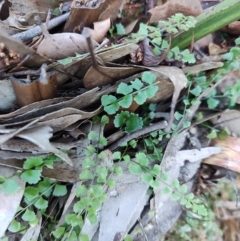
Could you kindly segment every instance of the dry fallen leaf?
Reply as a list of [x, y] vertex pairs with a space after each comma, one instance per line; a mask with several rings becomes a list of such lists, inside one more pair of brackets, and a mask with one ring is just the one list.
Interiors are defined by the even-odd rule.
[[111, 21], [109, 17], [108, 19], [101, 21], [95, 22], [93, 23], [94, 29], [95, 30], [90, 29], [91, 33], [91, 36], [93, 40], [99, 43], [101, 43], [106, 35], [108, 31], [109, 30], [111, 25]]
[[[16, 193], [12, 194], [6, 194], [1, 188], [0, 191], [0, 198], [1, 202], [0, 209], [0, 238], [4, 236], [4, 234], [12, 220], [13, 220], [19, 206], [22, 199], [25, 187], [25, 183], [21, 180], [19, 176], [16, 175], [12, 178], [19, 184], [20, 188]], [[16, 170], [12, 168], [6, 167], [1, 166], [0, 171], [0, 175], [6, 177], [10, 177], [14, 175]]]
[[177, 13], [182, 13], [186, 16], [193, 15], [191, 16], [196, 16], [200, 14], [203, 11], [199, 0], [168, 0], [167, 3], [164, 4], [160, 6], [158, 6], [148, 11], [151, 13], [151, 17], [149, 21], [150, 23], [157, 22], [160, 20], [166, 19], [173, 15]]
[[[41, 54], [49, 59], [57, 60], [67, 58], [71, 56], [75, 56], [76, 53], [81, 54], [86, 53], [89, 51], [86, 39], [83, 35], [75, 33], [60, 33], [58, 34], [46, 34], [37, 49], [37, 53]], [[94, 42], [93, 41], [93, 46], [96, 47], [98, 43]]]
[[221, 147], [222, 151], [221, 153], [212, 156], [206, 159], [204, 159], [203, 163], [219, 166], [236, 172], [240, 173], [240, 138], [238, 138], [229, 136], [223, 140], [217, 139], [217, 138], [211, 141], [211, 145], [217, 147]]
[[138, 67], [107, 67], [98, 65], [97, 67], [91, 67], [88, 71], [84, 77], [84, 80], [83, 80], [85, 88], [90, 89], [94, 88], [95, 87], [101, 87], [108, 84], [112, 84], [116, 82], [117, 80], [128, 77], [138, 72], [142, 71], [142, 68]]
[[[85, 2], [73, 1], [73, 2], [71, 6], [71, 12], [69, 17], [65, 25], [64, 30], [66, 32], [81, 32], [84, 26], [85, 27], [92, 27], [93, 22], [102, 21], [110, 18], [112, 22], [116, 19], [119, 12], [119, 10], [123, 2], [123, 0], [103, 0], [101, 1], [83, 1]], [[89, 6], [92, 2], [94, 6]]]
[[[99, 241], [114, 240], [122, 240], [139, 217], [149, 197], [147, 194], [148, 184], [142, 182], [137, 176], [132, 174], [128, 171], [128, 167], [122, 165], [123, 170], [123, 174], [119, 177], [113, 177], [116, 182], [115, 191], [114, 191], [115, 195], [112, 194], [113, 190], [109, 190], [107, 194], [107, 199], [104, 203], [101, 210], [101, 216], [99, 234]], [[109, 220], [114, 220], [114, 222], [109, 222]]]

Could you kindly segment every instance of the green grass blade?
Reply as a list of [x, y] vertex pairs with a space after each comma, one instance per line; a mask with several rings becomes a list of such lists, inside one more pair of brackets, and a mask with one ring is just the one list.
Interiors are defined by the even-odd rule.
[[238, 0], [224, 0], [224, 1], [214, 7], [209, 9], [200, 15], [196, 18], [197, 22], [195, 27], [188, 30], [188, 31], [181, 33], [172, 39], [172, 48], [176, 46], [177, 46], [181, 49], [185, 48], [189, 46], [191, 42], [193, 37], [194, 37], [194, 41], [196, 41], [201, 38], [239, 19], [240, 19], [240, 1]]

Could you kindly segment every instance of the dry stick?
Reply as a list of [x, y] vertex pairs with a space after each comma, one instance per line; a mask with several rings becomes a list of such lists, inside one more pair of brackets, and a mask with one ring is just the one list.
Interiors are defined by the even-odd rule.
[[[11, 36], [12, 38], [20, 40], [24, 42], [26, 42], [30, 40], [34, 37], [42, 34], [42, 30], [40, 26], [36, 26], [28, 30]], [[67, 20], [70, 14], [69, 12], [57, 17], [50, 20], [48, 25], [48, 29], [51, 29], [59, 25]]]
[[143, 129], [139, 130], [136, 131], [125, 136], [114, 143], [107, 148], [111, 151], [112, 151], [119, 147], [121, 144], [129, 141], [133, 139], [135, 139], [139, 137], [150, 133], [157, 130], [163, 129], [168, 125], [167, 121], [161, 121], [156, 123], [155, 123], [150, 126], [144, 127]]

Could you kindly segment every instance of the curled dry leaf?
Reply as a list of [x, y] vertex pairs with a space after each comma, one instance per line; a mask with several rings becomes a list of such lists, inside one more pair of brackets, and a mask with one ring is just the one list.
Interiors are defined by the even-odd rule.
[[102, 21], [101, 21], [93, 23], [94, 27], [94, 30], [90, 29], [91, 33], [91, 36], [93, 40], [99, 43], [101, 43], [106, 35], [109, 29], [110, 29], [111, 23], [110, 18], [107, 19]]
[[[57, 60], [65, 58], [72, 56], [75, 56], [76, 53], [83, 54], [88, 52], [88, 45], [86, 39], [83, 35], [75, 33], [61, 33], [57, 34], [45, 34], [44, 38], [37, 48], [37, 53], [38, 53], [50, 59]], [[97, 44], [94, 40], [93, 45], [93, 47], [97, 46]]]
[[212, 156], [206, 159], [204, 159], [203, 163], [219, 166], [236, 172], [240, 173], [240, 138], [237, 138], [229, 136], [223, 140], [221, 140], [217, 138], [213, 140], [212, 139], [211, 145], [215, 146], [216, 147], [221, 147], [222, 151], [221, 153]]
[[142, 62], [144, 66], [157, 66], [165, 59], [170, 48], [170, 43], [168, 49], [160, 56], [156, 56], [152, 50], [151, 46], [149, 45], [149, 41], [148, 39], [144, 39], [140, 44], [140, 47], [143, 53], [142, 60]]
[[[54, 98], [57, 94], [57, 83], [56, 76], [54, 75], [50, 75], [43, 80], [47, 83], [45, 83], [39, 78], [33, 81], [27, 78], [25, 79], [19, 79], [12, 76], [10, 77], [14, 92], [16, 96], [18, 104], [22, 107], [38, 101]], [[21, 93], [25, 93], [24, 95]]]
[[[65, 25], [64, 30], [66, 32], [81, 32], [84, 26], [85, 27], [91, 27], [93, 22], [101, 21], [110, 18], [112, 22], [113, 21], [117, 18], [119, 11], [124, 0], [103, 0], [99, 1], [74, 1], [73, 2], [71, 6], [71, 10], [70, 15]], [[95, 6], [89, 6], [88, 2], [89, 3], [91, 4], [93, 2]]]
[[149, 21], [150, 23], [157, 22], [160, 20], [166, 19], [173, 15], [177, 13], [181, 13], [185, 15], [186, 16], [191, 16], [189, 15], [195, 16], [199, 15], [203, 11], [199, 0], [168, 0], [165, 4], [161, 6], [157, 6], [149, 11], [151, 15], [151, 17]]
[[174, 113], [176, 104], [181, 91], [186, 85], [188, 80], [187, 79], [186, 75], [184, 74], [182, 70], [176, 67], [170, 66], [172, 67], [165, 66], [161, 66], [159, 67], [148, 67], [148, 69], [158, 72], [168, 77], [172, 82], [174, 86], [174, 90], [172, 98], [171, 109], [169, 123], [165, 130], [165, 131], [169, 131], [171, 128], [174, 118]]
[[233, 21], [235, 22], [231, 23], [227, 26], [222, 29], [224, 31], [231, 34], [239, 36], [240, 34], [240, 21]]
[[52, 152], [53, 153], [60, 158], [65, 161], [69, 164], [72, 165], [72, 162], [68, 155], [59, 150], [51, 144], [49, 140], [52, 136], [52, 128], [51, 128], [47, 126], [38, 126], [40, 127], [35, 127], [28, 129], [24, 130], [18, 134], [17, 135], [17, 136], [27, 140], [35, 144], [43, 150], [50, 153]]
[[[18, 61], [19, 62], [24, 59], [22, 66], [30, 67], [35, 68], [39, 68], [43, 63], [49, 64], [51, 63], [48, 59], [36, 53], [31, 49], [24, 44], [19, 41], [16, 40], [6, 34], [5, 32], [1, 31], [0, 32], [0, 43], [4, 43], [4, 44], [9, 51], [14, 52], [19, 56]], [[13, 68], [11, 71], [15, 72], [14, 71]]]

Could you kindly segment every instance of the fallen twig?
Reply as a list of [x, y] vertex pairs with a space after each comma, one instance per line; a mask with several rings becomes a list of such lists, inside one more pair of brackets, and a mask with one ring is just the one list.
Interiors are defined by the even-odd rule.
[[125, 136], [114, 143], [107, 148], [111, 151], [112, 151], [119, 147], [120, 145], [133, 139], [135, 139], [146, 134], [148, 134], [154, 131], [158, 130], [163, 129], [168, 125], [167, 121], [162, 121], [155, 123], [140, 130], [138, 130]]
[[[32, 28], [23, 32], [19, 33], [16, 34], [11, 36], [12, 38], [20, 40], [24, 42], [26, 42], [30, 40], [34, 37], [42, 34], [42, 30], [40, 26], [36, 26]], [[50, 20], [47, 27], [49, 28], [47, 29], [51, 29], [57, 26], [62, 23], [68, 19], [70, 12], [66, 13]]]

